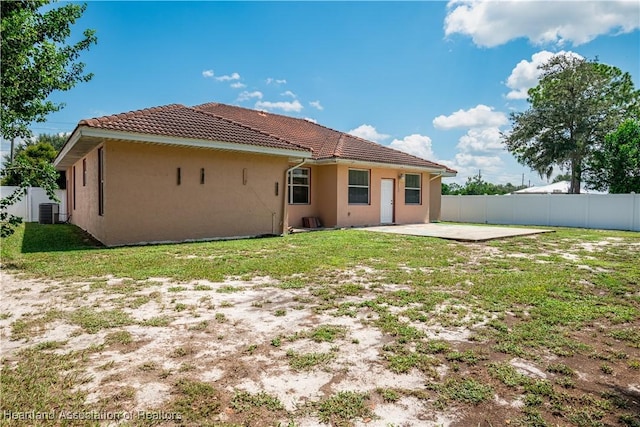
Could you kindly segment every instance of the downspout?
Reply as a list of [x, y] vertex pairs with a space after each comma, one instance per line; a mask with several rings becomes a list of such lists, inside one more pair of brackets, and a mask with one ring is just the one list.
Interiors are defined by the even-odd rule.
[[289, 175], [293, 170], [298, 168], [302, 166], [306, 163], [307, 159], [303, 159], [302, 162], [290, 168], [285, 171], [284, 188], [283, 215], [283, 233], [282, 231], [283, 236], [288, 234], [288, 211], [289, 181]]

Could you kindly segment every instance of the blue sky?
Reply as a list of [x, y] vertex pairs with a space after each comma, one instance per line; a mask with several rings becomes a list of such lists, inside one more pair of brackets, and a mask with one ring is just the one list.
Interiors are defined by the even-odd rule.
[[459, 171], [459, 177], [448, 182], [461, 182], [480, 171], [488, 182], [520, 184], [523, 173], [525, 183], [538, 184], [545, 182], [527, 168], [518, 164], [500, 143], [500, 132], [509, 131], [509, 112], [526, 110], [526, 89], [537, 83], [536, 66], [556, 53], [566, 51], [615, 66], [631, 74], [636, 88], [640, 87], [640, 4], [636, 1], [455, 1], [447, 2], [89, 2], [85, 14], [73, 29], [77, 38], [86, 27], [97, 30], [98, 43], [80, 57], [95, 77], [88, 83], [81, 83], [69, 92], [58, 92], [50, 98], [67, 106], [32, 128], [35, 133], [71, 132], [80, 119], [173, 103], [192, 105], [208, 102], [220, 102], [311, 119], [328, 127], [347, 132], [452, 166]]

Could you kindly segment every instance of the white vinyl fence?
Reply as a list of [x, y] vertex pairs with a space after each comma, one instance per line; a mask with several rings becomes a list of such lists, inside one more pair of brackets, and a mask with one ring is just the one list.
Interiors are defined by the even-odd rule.
[[488, 195], [470, 196], [462, 195], [442, 196], [441, 221], [480, 223], [578, 227], [584, 228], [628, 230], [640, 231], [640, 194], [582, 194], [578, 195], [564, 194], [514, 194], [510, 195]]
[[[8, 213], [21, 217], [26, 222], [39, 222], [39, 207], [41, 203], [59, 203], [59, 221], [66, 221], [68, 216], [66, 205], [66, 190], [55, 190], [56, 195], [60, 201], [56, 202], [49, 199], [44, 189], [37, 187], [31, 187], [27, 189], [27, 194], [23, 196], [21, 200], [8, 208]], [[19, 187], [10, 186], [0, 186], [0, 198], [4, 198], [14, 192]]]

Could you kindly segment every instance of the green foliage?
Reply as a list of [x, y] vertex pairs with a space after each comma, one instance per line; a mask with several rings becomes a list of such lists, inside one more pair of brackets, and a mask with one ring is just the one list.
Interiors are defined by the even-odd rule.
[[367, 404], [369, 397], [367, 394], [350, 391], [342, 391], [320, 402], [318, 408], [318, 417], [320, 421], [326, 424], [330, 424], [336, 426], [345, 426], [352, 425], [352, 420], [370, 418], [375, 415]]
[[559, 174], [561, 175], [557, 175], [552, 181], [552, 183], [555, 183], [565, 181], [570, 181], [571, 179], [571, 174]]
[[0, 237], [7, 237], [14, 233], [15, 229], [23, 220], [19, 217], [8, 213], [8, 207], [18, 202], [26, 193], [29, 186], [39, 186], [43, 188], [51, 200], [59, 201], [54, 190], [58, 188], [56, 181], [57, 173], [52, 164], [43, 162], [36, 165], [31, 164], [26, 158], [16, 158], [13, 164], [3, 170], [1, 175], [14, 174], [22, 178], [18, 188], [13, 192], [0, 200]]
[[[36, 144], [28, 145], [17, 153], [13, 163], [9, 163], [3, 172], [2, 185], [9, 186], [20, 186], [25, 179], [24, 172], [20, 167], [15, 167], [17, 162], [21, 162], [18, 164], [27, 164], [33, 169], [44, 169], [47, 165], [51, 165], [56, 156], [56, 150], [50, 143], [37, 143]], [[41, 187], [47, 185], [46, 179], [49, 177], [44, 175], [35, 177], [30, 183], [31, 186]], [[58, 175], [56, 171], [55, 176], [57, 183]]]
[[94, 30], [85, 30], [81, 39], [76, 44], [66, 45], [65, 41], [71, 36], [71, 27], [82, 15], [87, 5], [69, 3], [59, 8], [43, 8], [51, 2], [48, 0], [21, 1], [7, 1], [1, 3], [1, 54], [2, 59], [1, 80], [1, 105], [0, 134], [7, 139], [30, 136], [31, 132], [27, 127], [33, 122], [43, 122], [47, 114], [61, 110], [64, 105], [55, 103], [47, 99], [51, 93], [57, 90], [65, 91], [74, 87], [78, 82], [91, 80], [92, 74], [84, 74], [84, 64], [76, 61], [82, 51], [86, 50], [97, 41]]
[[571, 172], [571, 193], [579, 193], [584, 169], [607, 134], [615, 130], [624, 119], [636, 114], [640, 105], [640, 91], [635, 90], [630, 74], [614, 67], [566, 54], [555, 56], [541, 66], [542, 76], [538, 85], [528, 91], [530, 107], [526, 112], [511, 113], [513, 130], [503, 138], [507, 148], [519, 162], [548, 177], [553, 173], [554, 165]]
[[628, 193], [633, 192], [640, 193], [640, 120], [634, 120], [630, 119], [621, 124], [616, 131], [606, 136], [601, 148], [595, 152], [589, 164], [587, 176], [585, 180], [591, 188], [599, 190], [607, 190], [611, 193]]
[[455, 183], [449, 184], [442, 184], [442, 195], [483, 195], [508, 194], [523, 188], [523, 186], [516, 186], [510, 183], [504, 184], [494, 184], [485, 182], [480, 174], [468, 178], [464, 186]]

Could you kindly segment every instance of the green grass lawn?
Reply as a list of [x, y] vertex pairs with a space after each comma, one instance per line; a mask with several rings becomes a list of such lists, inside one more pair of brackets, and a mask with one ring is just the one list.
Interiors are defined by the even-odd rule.
[[[99, 284], [107, 275], [130, 280], [112, 292], [133, 296], [152, 277], [167, 278], [179, 283], [203, 279], [216, 283], [232, 277], [244, 280], [268, 276], [283, 290], [309, 289], [309, 298], [300, 301], [301, 306], [337, 316], [354, 316], [365, 311], [372, 313], [370, 325], [383, 333], [387, 342], [381, 349], [381, 358], [392, 373], [405, 373], [415, 369], [436, 378], [435, 366], [447, 365], [450, 375], [425, 386], [423, 390], [383, 389], [355, 394], [354, 405], [376, 398], [387, 403], [407, 395], [431, 401], [435, 410], [454, 403], [474, 408], [490, 404], [494, 392], [522, 395], [523, 403], [509, 420], [514, 425], [640, 426], [638, 397], [625, 388], [640, 372], [640, 235], [632, 232], [556, 228], [554, 233], [469, 244], [431, 238], [395, 235], [354, 230], [341, 230], [296, 234], [284, 237], [116, 248], [103, 248], [73, 225], [26, 224], [1, 243], [2, 267], [25, 278], [44, 278], [67, 282], [91, 280]], [[2, 410], [24, 407], [46, 408], [66, 396], [59, 394], [58, 371], [48, 368], [50, 349], [45, 345], [25, 349], [19, 365], [3, 364], [2, 394], [16, 397], [2, 403]], [[49, 312], [50, 319], [64, 319], [91, 332], [136, 323], [116, 309], [106, 313], [83, 307], [71, 313]], [[463, 347], [427, 337], [419, 325], [433, 320], [452, 328], [481, 324]], [[302, 354], [290, 351], [286, 361], [301, 370], [325, 364], [340, 352], [338, 347], [330, 352]], [[548, 368], [556, 380], [534, 380], [519, 373], [505, 361], [517, 357]], [[337, 417], [349, 426], [349, 418], [333, 406], [339, 404], [330, 397], [305, 408], [327, 423]], [[275, 337], [267, 347], [301, 338], [328, 341], [346, 336], [344, 331], [324, 328], [290, 337]], [[582, 389], [576, 371], [590, 365], [611, 384]], [[46, 315], [32, 319], [15, 319], [12, 326], [16, 338], [28, 337], [34, 321], [39, 327], [49, 321]], [[28, 393], [35, 368], [50, 380]], [[181, 407], [188, 395], [177, 386], [174, 405]], [[83, 406], [77, 395], [68, 394], [68, 405], [74, 409]], [[84, 357], [73, 353], [54, 363], [67, 366], [70, 360]], [[369, 292], [356, 280], [343, 280], [354, 276], [367, 281]], [[67, 382], [83, 381], [80, 374], [73, 378], [65, 371]], [[289, 316], [288, 310], [271, 310], [274, 316]], [[264, 401], [258, 412], [268, 421]], [[466, 422], [479, 425], [481, 418], [466, 418]], [[282, 407], [275, 404], [273, 413], [284, 414]], [[255, 397], [243, 399], [243, 405], [251, 405]], [[354, 418], [370, 412], [353, 410]], [[229, 286], [216, 292], [237, 292]], [[175, 309], [189, 310], [176, 302]], [[137, 302], [129, 298], [126, 308]], [[228, 405], [238, 404], [238, 396]], [[288, 415], [294, 424], [296, 414]], [[175, 286], [176, 294], [185, 289]]]

